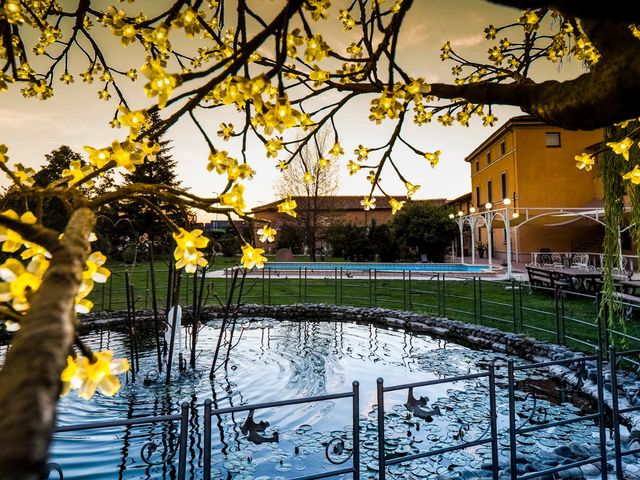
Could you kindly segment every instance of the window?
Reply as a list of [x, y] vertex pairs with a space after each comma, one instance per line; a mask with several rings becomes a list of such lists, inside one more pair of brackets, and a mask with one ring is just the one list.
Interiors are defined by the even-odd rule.
[[488, 202], [492, 202], [492, 181], [490, 180], [488, 180], [487, 185], [487, 200]]
[[504, 155], [506, 152], [506, 141], [502, 141], [500, 144], [500, 155]]
[[487, 165], [489, 165], [491, 162], [491, 153], [489, 150], [486, 154]]
[[476, 160], [475, 164], [475, 168], [476, 172], [478, 172], [480, 168], [479, 167], [479, 160]]
[[481, 205], [480, 190], [480, 186], [476, 186], [476, 205], [480, 206]]
[[546, 147], [560, 147], [561, 145], [560, 136], [560, 132], [546, 132], [545, 135], [545, 143]]
[[506, 172], [502, 172], [501, 177], [501, 194], [503, 199], [508, 197], [507, 188], [507, 174]]

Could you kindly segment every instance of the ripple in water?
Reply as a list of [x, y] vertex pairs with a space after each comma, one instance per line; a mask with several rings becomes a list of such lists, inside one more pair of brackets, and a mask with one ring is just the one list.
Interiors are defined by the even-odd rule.
[[[429, 337], [364, 325], [321, 322], [281, 322], [268, 319], [241, 320], [227, 366], [218, 370], [213, 382], [207, 378], [220, 324], [214, 321], [202, 327], [199, 336], [196, 370], [178, 371], [175, 364], [172, 383], [165, 386], [163, 373], [155, 383], [143, 386], [145, 372], [154, 377], [157, 357], [152, 335], [140, 343], [140, 373], [136, 383], [126, 381], [117, 396], [110, 398], [98, 394], [90, 401], [79, 400], [74, 393], [58, 402], [58, 425], [72, 425], [90, 422], [179, 413], [181, 402], [188, 402], [190, 412], [187, 479], [202, 479], [203, 447], [203, 402], [210, 398], [220, 408], [350, 391], [352, 380], [360, 381], [360, 409], [362, 478], [377, 478], [376, 379], [383, 376], [386, 386], [475, 373], [494, 360], [498, 369], [506, 373], [506, 356], [490, 352], [476, 351]], [[325, 459], [325, 447], [333, 438], [342, 438], [349, 447], [352, 439], [351, 398], [255, 411], [255, 422], [266, 421], [271, 425], [261, 434], [268, 438], [277, 430], [280, 442], [255, 445], [241, 432], [248, 413], [244, 412], [212, 418], [212, 478], [276, 480], [313, 474], [336, 468]], [[177, 459], [174, 455], [178, 442], [179, 422], [160, 423], [55, 434], [50, 460], [63, 466], [65, 479], [177, 479]], [[486, 379], [444, 384], [430, 389], [416, 389], [415, 396], [429, 396], [429, 408], [438, 407], [442, 414], [426, 421], [410, 415], [404, 406], [407, 391], [385, 394], [386, 452], [404, 455], [430, 450], [478, 438], [488, 427], [488, 390]], [[481, 446], [389, 468], [389, 472], [399, 478], [427, 478], [445, 474], [451, 478], [462, 478], [465, 469], [478, 469], [490, 459], [490, 447]], [[535, 454], [571, 440], [597, 445], [597, 426], [583, 423], [539, 434], [536, 440], [525, 436], [518, 448], [523, 455]], [[84, 340], [94, 348], [113, 350], [118, 357], [128, 355], [127, 333], [104, 330], [87, 335]], [[501, 461], [508, 458], [507, 388], [501, 388], [497, 393]], [[541, 399], [550, 421], [581, 413], [570, 404], [555, 405]], [[182, 332], [183, 345], [175, 349], [188, 359], [187, 331]], [[531, 408], [530, 399], [518, 392], [522, 408]], [[153, 465], [143, 462], [142, 453], [152, 442], [156, 446], [146, 450]]]

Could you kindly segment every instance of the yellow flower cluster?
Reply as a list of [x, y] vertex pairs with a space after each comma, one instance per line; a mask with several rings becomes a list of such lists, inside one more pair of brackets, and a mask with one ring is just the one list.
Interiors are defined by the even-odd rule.
[[156, 60], [151, 60], [141, 67], [141, 72], [150, 80], [144, 87], [145, 93], [149, 98], [158, 96], [158, 108], [164, 108], [173, 90], [181, 84], [182, 80], [179, 74], [169, 74], [165, 72], [160, 62]]
[[284, 213], [289, 215], [293, 217], [297, 217], [297, 212], [294, 210], [297, 206], [297, 202], [289, 195], [283, 203], [277, 205], [278, 211], [280, 213]]
[[389, 202], [392, 208], [392, 215], [395, 215], [398, 211], [402, 209], [406, 202], [407, 201], [399, 201], [393, 198], [389, 198]]
[[93, 289], [95, 283], [105, 283], [112, 273], [103, 266], [108, 258], [99, 251], [91, 254], [86, 261], [85, 268], [82, 275], [82, 282], [76, 300], [75, 310], [79, 313], [89, 313], [93, 307], [93, 303], [86, 298]]
[[229, 206], [233, 208], [238, 214], [243, 214], [246, 207], [243, 195], [244, 193], [244, 187], [241, 183], [236, 183], [229, 192], [224, 194], [220, 195], [220, 204], [223, 206]]
[[261, 242], [267, 242], [271, 243], [275, 241], [276, 230], [271, 227], [272, 226], [267, 224], [258, 230], [257, 233]]
[[[91, 174], [94, 170], [91, 165], [82, 165], [82, 161], [78, 160], [75, 160], [70, 162], [69, 168], [62, 171], [62, 177], [69, 177], [68, 185], [72, 186], [83, 180], [87, 175]], [[93, 181], [89, 181], [84, 185], [89, 188], [93, 186]]]
[[636, 185], [640, 184], [640, 166], [636, 165], [637, 166], [634, 166], [633, 170], [624, 175], [623, 174], [623, 179], [628, 180], [632, 183]]
[[10, 303], [12, 308], [17, 312], [25, 312], [29, 309], [31, 296], [38, 290], [42, 282], [42, 278], [49, 265], [49, 261], [42, 256], [34, 256], [26, 267], [16, 258], [8, 258], [0, 267], [0, 278], [2, 281], [0, 284], [0, 302]]
[[115, 376], [126, 372], [131, 368], [127, 359], [114, 359], [112, 351], [106, 350], [99, 352], [95, 352], [92, 359], [83, 356], [67, 357], [67, 365], [61, 374], [62, 388], [60, 396], [65, 396], [73, 389], [79, 391], [79, 396], [84, 399], [91, 399], [97, 390], [106, 396], [112, 396], [119, 391], [121, 385], [119, 379]]
[[88, 152], [90, 164], [99, 169], [103, 167], [111, 161], [115, 162], [116, 166], [124, 168], [130, 172], [135, 171], [136, 165], [140, 165], [144, 163], [145, 159], [154, 160], [156, 154], [160, 148], [159, 144], [155, 143], [136, 142], [131, 139], [128, 139], [123, 142], [114, 141], [110, 147], [98, 149], [85, 145], [84, 149]]
[[176, 261], [176, 269], [185, 268], [186, 273], [194, 273], [198, 266], [206, 266], [208, 262], [204, 257], [204, 254], [197, 249], [205, 249], [209, 242], [208, 238], [202, 236], [203, 230], [195, 229], [189, 232], [180, 227], [178, 233], [173, 233], [173, 237], [177, 245], [174, 251], [174, 258]]
[[605, 144], [612, 149], [617, 155], [622, 155], [625, 160], [629, 161], [629, 151], [634, 142], [631, 138], [627, 137], [619, 142], [609, 142]]
[[230, 182], [239, 179], [251, 178], [255, 173], [247, 163], [239, 164], [235, 158], [229, 157], [226, 151], [215, 150], [209, 154], [207, 169], [209, 171], [215, 170], [217, 174], [222, 174], [226, 173]]
[[367, 211], [375, 209], [376, 205], [376, 198], [374, 197], [369, 196], [365, 196], [361, 201], [360, 203], [364, 210]]
[[264, 250], [259, 248], [255, 248], [247, 243], [241, 247], [242, 251], [241, 263], [245, 269], [251, 269], [255, 267], [259, 269], [264, 267], [264, 263], [268, 260], [263, 256]]
[[590, 171], [595, 162], [594, 163], [594, 158], [590, 155], [586, 153], [582, 153], [575, 156], [576, 165], [578, 169], [583, 169], [586, 171]]

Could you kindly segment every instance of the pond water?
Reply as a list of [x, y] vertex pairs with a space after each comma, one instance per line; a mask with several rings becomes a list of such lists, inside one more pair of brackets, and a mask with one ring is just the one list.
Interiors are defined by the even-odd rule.
[[[386, 386], [479, 372], [494, 360], [500, 374], [506, 374], [506, 355], [474, 350], [427, 337], [365, 325], [341, 323], [283, 322], [267, 319], [242, 320], [242, 334], [227, 364], [210, 382], [208, 373], [220, 323], [208, 323], [200, 332], [196, 371], [179, 372], [174, 367], [174, 381], [168, 386], [161, 380], [142, 386], [146, 371], [149, 378], [155, 377], [155, 347], [151, 340], [141, 342], [140, 373], [136, 383], [128, 382], [113, 399], [97, 394], [91, 401], [83, 401], [73, 393], [59, 402], [58, 425], [69, 425], [113, 419], [179, 413], [181, 401], [190, 403], [187, 479], [202, 478], [203, 450], [203, 402], [211, 397], [218, 408], [351, 391], [353, 379], [360, 382], [360, 409], [362, 478], [377, 478], [376, 379], [383, 376]], [[268, 421], [265, 438], [278, 431], [279, 442], [255, 445], [241, 432], [247, 413], [213, 417], [212, 454], [212, 479], [283, 479], [309, 475], [335, 468], [325, 457], [325, 445], [337, 436], [351, 442], [351, 398], [256, 411], [255, 422]], [[65, 479], [175, 479], [177, 459], [170, 454], [178, 439], [178, 422], [56, 433], [50, 461], [61, 465]], [[428, 408], [439, 408], [439, 414], [425, 420], [409, 415], [405, 406], [407, 391], [385, 394], [387, 452], [401, 455], [430, 450], [478, 438], [488, 427], [488, 386], [485, 378], [416, 389], [415, 396], [429, 397]], [[388, 472], [398, 478], [470, 478], [469, 472], [490, 464], [490, 445], [484, 445], [390, 467]], [[586, 448], [598, 446], [598, 427], [590, 421], [519, 437], [519, 454], [533, 458], [574, 441]], [[552, 396], [537, 400], [536, 408], [544, 407], [546, 422], [586, 413], [589, 402], [572, 400], [565, 392], [562, 405]], [[508, 409], [506, 379], [498, 378], [497, 404], [500, 454], [503, 465], [508, 461]], [[94, 348], [110, 349], [122, 356], [128, 351], [128, 339], [124, 332], [104, 330], [85, 335], [85, 341]], [[516, 392], [525, 416], [535, 405], [523, 389]], [[147, 451], [154, 466], [143, 462], [143, 445], [154, 441], [159, 449]], [[546, 378], [542, 371], [525, 372], [529, 382], [543, 382]], [[184, 330], [182, 352], [189, 357]]]

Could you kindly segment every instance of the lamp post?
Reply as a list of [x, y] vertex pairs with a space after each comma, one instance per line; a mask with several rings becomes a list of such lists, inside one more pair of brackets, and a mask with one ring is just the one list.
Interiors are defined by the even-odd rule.
[[510, 218], [509, 207], [511, 203], [511, 199], [507, 197], [508, 198], [503, 199], [503, 204], [505, 208], [504, 218], [506, 238], [507, 270], [507, 280], [512, 278], [511, 249], [511, 245], [510, 222]]
[[488, 243], [487, 241], [488, 247], [488, 264], [491, 269], [492, 263], [492, 225], [493, 219], [495, 215], [491, 210], [493, 205], [489, 202], [485, 203], [486, 212], [484, 213], [485, 223], [487, 229]]

